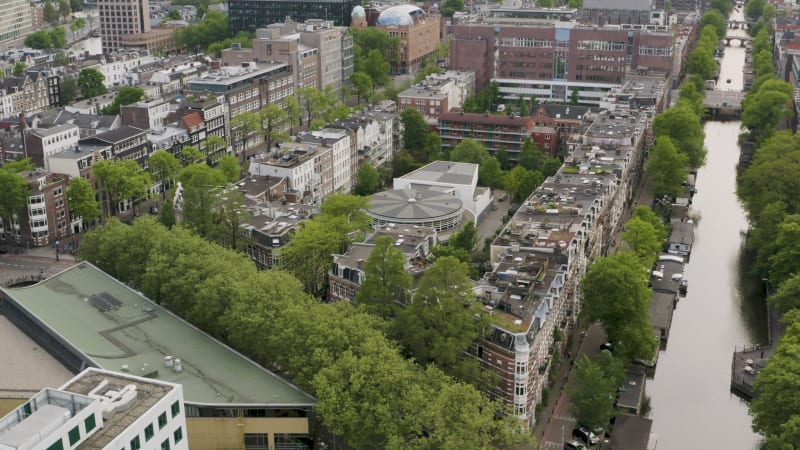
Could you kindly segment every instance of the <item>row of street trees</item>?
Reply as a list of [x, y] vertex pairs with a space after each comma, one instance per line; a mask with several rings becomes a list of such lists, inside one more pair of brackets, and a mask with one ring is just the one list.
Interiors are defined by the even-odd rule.
[[766, 449], [788, 449], [800, 442], [800, 404], [792, 392], [800, 391], [800, 311], [800, 256], [800, 203], [796, 194], [798, 186], [797, 175], [800, 171], [800, 138], [790, 130], [776, 131], [786, 128], [788, 119], [792, 117], [792, 86], [774, 75], [771, 37], [776, 8], [762, 0], [749, 0], [746, 9], [748, 17], [761, 19], [751, 29], [753, 40], [753, 65], [756, 78], [743, 104], [741, 141], [752, 141], [755, 147], [754, 157], [750, 165], [740, 173], [737, 182], [737, 193], [747, 211], [750, 224], [747, 247], [753, 258], [752, 272], [767, 283], [769, 304], [780, 313], [787, 326], [774, 355], [770, 356], [767, 366], [759, 372], [753, 387], [756, 397], [749, 405], [749, 411], [753, 419], [753, 429], [766, 437]]
[[[527, 441], [526, 435], [519, 432], [516, 420], [499, 402], [492, 401], [474, 387], [450, 377], [434, 365], [424, 365], [404, 357], [404, 353], [420, 355], [410, 336], [407, 347], [386, 338], [387, 323], [380, 317], [347, 303], [331, 304], [321, 303], [306, 293], [303, 284], [288, 273], [277, 270], [260, 271], [244, 256], [210, 243], [180, 227], [169, 230], [149, 218], [141, 218], [129, 227], [114, 220], [87, 235], [82, 243], [80, 256], [171, 309], [197, 326], [228, 343], [255, 360], [287, 376], [318, 399], [317, 412], [320, 423], [344, 440], [352, 448], [420, 449], [505, 447]], [[461, 283], [452, 269], [457, 264], [450, 260], [442, 263], [420, 289], [420, 304], [433, 307], [427, 312], [430, 321], [443, 312], [438, 306], [456, 295], [450, 292], [450, 283]], [[358, 201], [335, 198], [323, 207], [324, 221], [349, 228], [357, 227], [358, 217], [351, 209]], [[435, 331], [429, 323], [413, 324], [423, 334]], [[164, 273], [178, 273], [182, 276], [164, 277]]]
[[650, 324], [649, 309], [652, 293], [648, 285], [650, 270], [662, 250], [667, 231], [659, 217], [647, 206], [639, 206], [626, 224], [622, 239], [627, 248], [610, 256], [598, 259], [588, 269], [580, 284], [584, 299], [582, 317], [591, 322], [600, 321], [615, 352], [603, 351], [594, 362], [585, 356], [577, 362], [575, 370], [576, 383], [571, 387], [572, 411], [580, 423], [592, 427], [606, 427], [610, 418], [615, 415], [615, 404], [625, 365], [633, 361], [652, 361], [659, 344]]

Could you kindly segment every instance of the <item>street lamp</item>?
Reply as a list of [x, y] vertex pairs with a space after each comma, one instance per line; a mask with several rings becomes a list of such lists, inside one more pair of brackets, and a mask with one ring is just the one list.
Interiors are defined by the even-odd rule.
[[761, 281], [765, 283], [765, 297], [766, 299], [769, 295], [769, 279], [767, 278], [762, 278]]

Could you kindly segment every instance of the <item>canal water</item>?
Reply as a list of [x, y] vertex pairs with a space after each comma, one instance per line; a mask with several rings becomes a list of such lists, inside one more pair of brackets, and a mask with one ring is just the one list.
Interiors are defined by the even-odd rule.
[[[744, 253], [744, 232], [748, 227], [746, 216], [736, 196], [736, 167], [739, 155], [738, 139], [740, 121], [710, 121], [705, 124], [707, 163], [698, 171], [697, 182], [698, 193], [694, 198], [691, 214], [696, 222], [693, 251], [684, 273], [689, 282], [688, 296], [681, 299], [675, 311], [667, 347], [659, 356], [655, 378], [648, 381], [646, 392], [651, 399], [653, 430], [658, 436], [658, 450], [726, 449], [745, 450], [758, 448], [760, 436], [752, 431], [746, 403], [729, 392], [732, 351], [738, 345], [766, 342], [766, 313], [762, 298], [763, 286], [748, 273], [749, 261]], [[721, 63], [721, 71], [717, 90], [742, 90], [745, 52], [744, 47], [727, 47]], [[745, 34], [740, 30], [729, 30], [729, 34]], [[741, 21], [741, 13], [734, 12], [733, 18]]]

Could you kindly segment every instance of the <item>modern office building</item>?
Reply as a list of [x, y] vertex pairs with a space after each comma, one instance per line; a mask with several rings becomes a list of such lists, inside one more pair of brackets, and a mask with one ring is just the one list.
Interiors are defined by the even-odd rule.
[[8, 0], [3, 2], [3, 12], [0, 16], [0, 49], [5, 48], [20, 42], [32, 31], [32, 8], [27, 0]]
[[83, 371], [58, 389], [45, 388], [0, 420], [0, 448], [7, 449], [55, 450], [75, 448], [105, 450], [133, 449], [152, 450], [160, 449], [188, 450], [182, 388], [179, 384], [169, 383], [127, 374], [90, 368]]
[[108, 54], [124, 47], [122, 40], [124, 35], [151, 32], [149, 0], [97, 0], [100, 23], [100, 31], [103, 53]]
[[481, 89], [491, 81], [497, 82], [504, 97], [511, 100], [535, 98], [541, 102], [568, 102], [575, 95], [581, 105], [596, 106], [614, 88], [622, 85], [627, 73], [657, 74], [665, 78], [671, 74], [676, 40], [669, 28], [649, 25], [582, 26], [571, 21], [522, 26], [505, 25], [501, 26], [489, 23], [452, 26], [453, 38], [451, 42], [450, 68], [476, 71], [476, 88]]
[[232, 37], [241, 31], [254, 32], [259, 28], [264, 28], [271, 24], [283, 22], [288, 18], [297, 22], [304, 22], [310, 19], [332, 20], [336, 26], [349, 26], [351, 21], [351, 13], [356, 5], [360, 5], [360, 1], [356, 0], [229, 0], [230, 29]]
[[[298, 388], [206, 334], [87, 262], [82, 262], [33, 286], [0, 290], [2, 314], [75, 374], [90, 367], [140, 376], [152, 381], [181, 385], [186, 405], [178, 413], [185, 415], [185, 432], [182, 436], [190, 441], [192, 449], [205, 450], [243, 448], [278, 448], [309, 449], [315, 399]], [[154, 432], [162, 432], [162, 421], [171, 432], [176, 424], [172, 403], [157, 413]], [[174, 432], [169, 447], [145, 446], [148, 432], [144, 430], [137, 445], [130, 443], [117, 445], [114, 450], [173, 448]], [[159, 417], [165, 410], [167, 416], [163, 420]], [[259, 442], [261, 447], [249, 446]]]

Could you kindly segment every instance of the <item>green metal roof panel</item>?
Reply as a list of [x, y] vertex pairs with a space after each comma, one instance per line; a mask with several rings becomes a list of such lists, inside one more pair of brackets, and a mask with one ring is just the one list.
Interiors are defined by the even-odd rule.
[[[4, 289], [6, 294], [48, 326], [52, 332], [60, 336], [102, 368], [115, 371], [128, 371], [132, 374], [182, 384], [186, 403], [204, 405], [312, 405], [317, 402], [313, 397], [196, 328], [90, 264], [83, 262], [31, 287]], [[181, 359], [183, 369], [180, 373], [165, 365], [165, 356]]]

